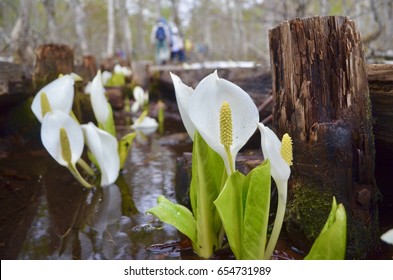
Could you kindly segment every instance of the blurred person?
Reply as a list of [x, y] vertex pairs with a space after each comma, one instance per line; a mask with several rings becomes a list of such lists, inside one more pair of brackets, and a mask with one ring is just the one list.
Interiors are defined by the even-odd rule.
[[185, 61], [185, 55], [183, 39], [179, 33], [179, 31], [177, 27], [176, 26], [172, 26], [171, 31], [171, 61], [175, 63], [177, 62], [181, 63]]
[[153, 27], [151, 34], [151, 41], [154, 46], [155, 46], [155, 60], [156, 64], [160, 64], [158, 65], [164, 64], [169, 60], [170, 56], [170, 47], [171, 39], [170, 30], [166, 22], [165, 18], [162, 17], [158, 19], [156, 23]]

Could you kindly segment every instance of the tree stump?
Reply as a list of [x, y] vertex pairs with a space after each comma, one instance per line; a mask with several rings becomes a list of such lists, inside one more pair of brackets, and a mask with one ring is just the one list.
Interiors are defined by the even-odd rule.
[[95, 57], [91, 55], [88, 55], [83, 57], [82, 69], [81, 73], [82, 77], [86, 82], [91, 81], [92, 81], [95, 76], [97, 73], [97, 67]]
[[393, 145], [393, 113], [391, 109], [393, 106], [393, 65], [388, 64], [384, 65], [378, 64], [370, 64], [367, 68], [370, 96], [373, 109], [373, 115], [376, 120], [374, 127], [375, 139], [382, 142], [393, 151], [392, 143]]
[[376, 151], [375, 166], [376, 168], [375, 173], [376, 181], [382, 197], [382, 201], [378, 204], [380, 222], [381, 234], [392, 227], [393, 223], [393, 192], [392, 184], [393, 178], [393, 125], [393, 113], [392, 109], [393, 105], [393, 65], [389, 64], [369, 64], [367, 69], [370, 97], [373, 109], [373, 116], [375, 120], [374, 126], [375, 144]]
[[36, 62], [33, 76], [33, 80], [35, 89], [41, 88], [45, 85], [57, 78], [61, 74], [68, 74], [74, 71], [74, 58], [72, 49], [66, 45], [46, 44], [38, 47], [35, 52], [36, 54]]
[[330, 210], [332, 196], [336, 196], [337, 201], [344, 204], [348, 220], [347, 258], [359, 259], [368, 257], [377, 250], [379, 242], [376, 195], [378, 191], [374, 178], [375, 153], [369, 92], [361, 39], [354, 22], [345, 17], [329, 16], [286, 21], [269, 31], [274, 106], [273, 111], [273, 123], [279, 136], [289, 132], [293, 140], [294, 160], [290, 182], [289, 197], [286, 222], [289, 235], [305, 242], [299, 245], [307, 252], [310, 246], [321, 230]]

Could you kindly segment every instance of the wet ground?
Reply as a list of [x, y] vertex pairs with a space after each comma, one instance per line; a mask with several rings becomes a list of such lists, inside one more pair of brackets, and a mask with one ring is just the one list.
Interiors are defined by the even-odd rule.
[[[156, 204], [156, 198], [161, 194], [175, 201], [176, 158], [191, 150], [191, 143], [184, 129], [177, 111], [176, 105], [172, 102], [167, 104], [165, 129], [163, 135], [157, 133], [135, 140], [124, 169], [115, 184], [109, 187], [90, 190], [83, 189], [75, 180], [67, 169], [57, 164], [42, 147], [39, 135], [39, 125], [30, 112], [28, 103], [16, 105], [11, 109], [1, 108], [0, 121], [0, 214], [0, 259], [185, 259], [197, 257], [188, 250], [179, 251], [190, 246], [187, 240], [173, 227], [160, 222], [150, 215], [146, 215], [145, 211]], [[305, 254], [293, 247], [283, 231], [275, 259], [301, 259]], [[391, 204], [385, 203], [381, 209], [381, 230], [387, 230], [392, 223]], [[393, 254], [391, 247], [384, 245], [381, 252], [371, 258], [391, 259]], [[118, 132], [120, 136], [131, 131], [122, 118], [118, 123]], [[262, 92], [266, 95], [270, 90], [268, 86], [263, 88], [250, 88], [244, 90], [256, 95]], [[232, 258], [231, 253], [224, 250], [217, 253], [216, 258]], [[254, 79], [246, 82], [249, 87], [259, 82]], [[391, 160], [383, 166], [391, 168], [392, 164]], [[266, 75], [266, 84], [269, 85], [270, 79]]]
[[[0, 223], [0, 259], [138, 259], [179, 258], [179, 253], [165, 252], [156, 255], [154, 250], [146, 250], [150, 245], [180, 240], [178, 232], [170, 226], [160, 223], [144, 212], [156, 204], [156, 197], [162, 194], [169, 198], [174, 198], [173, 186], [176, 164], [175, 158], [184, 151], [160, 144], [163, 138], [158, 133], [145, 138], [136, 140], [123, 171], [116, 183], [108, 187], [91, 190], [84, 189], [79, 185], [65, 168], [57, 164], [40, 146], [20, 138], [27, 143], [17, 143], [18, 139], [8, 139], [2, 143], [3, 149], [0, 160], [0, 209], [2, 216]], [[127, 133], [131, 129], [119, 128], [119, 134]]]
[[[166, 119], [164, 133], [157, 132], [148, 136], [139, 136], [135, 139], [124, 169], [115, 184], [108, 187], [89, 190], [82, 188], [67, 170], [52, 159], [41, 144], [39, 133], [39, 125], [30, 112], [29, 101], [2, 112], [0, 126], [0, 208], [0, 259], [188, 259], [197, 257], [189, 250], [190, 244], [187, 239], [171, 226], [160, 222], [151, 215], [146, 215], [144, 211], [156, 205], [156, 199], [160, 194], [175, 201], [176, 159], [192, 149], [192, 144], [184, 129], [174, 103], [167, 103]], [[119, 137], [131, 131], [122, 115], [115, 114]], [[224, 250], [216, 254], [215, 258], [234, 258], [230, 251]], [[282, 253], [278, 258], [293, 258]]]

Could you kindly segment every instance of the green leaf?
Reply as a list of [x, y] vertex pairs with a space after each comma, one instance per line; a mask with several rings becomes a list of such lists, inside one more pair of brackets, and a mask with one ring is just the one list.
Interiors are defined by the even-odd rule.
[[179, 204], [176, 204], [167, 199], [163, 196], [159, 196], [157, 199], [158, 205], [149, 209], [146, 212], [154, 215], [162, 221], [171, 225], [187, 236], [195, 243], [197, 242], [196, 231], [196, 223], [191, 211], [187, 208]]
[[108, 87], [123, 86], [126, 84], [125, 75], [121, 73], [113, 73], [111, 77], [107, 82], [107, 83], [104, 85]]
[[229, 176], [220, 195], [214, 203], [216, 206], [222, 221], [230, 246], [237, 259], [241, 259], [241, 255], [243, 220], [243, 186], [246, 178], [243, 174], [238, 171], [236, 171]]
[[190, 189], [190, 199], [192, 208], [197, 224], [197, 246], [193, 248], [199, 256], [206, 258], [211, 257], [213, 250], [221, 247], [220, 233], [222, 226], [219, 215], [213, 203], [217, 198], [226, 179], [226, 172], [224, 163], [220, 155], [210, 148], [198, 132], [195, 132], [194, 139], [192, 159], [192, 177]]
[[123, 168], [133, 141], [136, 136], [136, 134], [134, 131], [133, 133], [129, 133], [122, 137], [119, 142], [118, 150], [120, 161], [120, 169], [122, 169]]
[[263, 259], [266, 240], [270, 203], [270, 183], [271, 185], [270, 165], [269, 161], [265, 161], [264, 163], [254, 169], [246, 176], [237, 171], [232, 174], [228, 179], [221, 193], [215, 202], [217, 208], [224, 226], [230, 246], [237, 259]]
[[165, 107], [164, 103], [160, 100], [159, 102], [158, 100], [158, 116], [159, 130], [160, 134], [162, 134], [164, 133], [164, 129], [165, 111]]
[[346, 238], [347, 222], [345, 209], [342, 204], [337, 205], [335, 197], [333, 197], [332, 209], [324, 226], [320, 234], [315, 241], [309, 253], [305, 258], [307, 260], [341, 260], [345, 258], [346, 244]]
[[266, 245], [266, 241], [271, 197], [270, 194], [271, 186], [270, 161], [266, 161], [255, 168], [248, 174], [249, 182], [243, 188], [243, 192], [247, 192], [245, 204], [243, 226], [241, 259], [251, 260], [258, 259], [263, 259]]
[[105, 123], [98, 123], [99, 127], [100, 128], [104, 130], [112, 135], [116, 137], [116, 131], [114, 119], [113, 115], [113, 111], [111, 105], [108, 103], [107, 105], [109, 110], [109, 114], [107, 119]]

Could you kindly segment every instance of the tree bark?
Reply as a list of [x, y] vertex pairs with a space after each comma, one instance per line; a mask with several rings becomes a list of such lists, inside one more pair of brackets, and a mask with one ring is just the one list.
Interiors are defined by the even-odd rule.
[[32, 1], [26, 0], [21, 0], [19, 6], [19, 17], [16, 22], [11, 34], [11, 46], [13, 51], [14, 59], [15, 57], [15, 62], [20, 63], [27, 63], [29, 64], [33, 62], [34, 55], [31, 46], [29, 45], [30, 21], [30, 13], [32, 5]]
[[393, 121], [393, 116], [391, 108], [393, 107], [393, 65], [387, 64], [386, 65], [380, 64], [370, 64], [367, 68], [370, 96], [373, 109], [373, 116], [375, 119], [374, 129], [375, 139], [384, 143], [388, 147], [389, 145], [393, 152], [393, 147], [390, 146], [393, 144], [393, 129], [392, 125]]
[[85, 81], [92, 81], [95, 76], [97, 73], [97, 64], [94, 56], [88, 55], [83, 57], [82, 68], [82, 76]]
[[107, 50], [106, 54], [107, 58], [112, 58], [114, 55], [115, 49], [114, 51], [115, 39], [115, 33], [116, 31], [115, 26], [114, 7], [114, 0], [107, 0], [107, 6], [108, 12], [107, 16], [108, 22], [108, 31], [107, 46]]
[[33, 75], [34, 87], [38, 89], [57, 78], [61, 74], [68, 74], [73, 72], [74, 68], [73, 59], [74, 61], [73, 50], [65, 45], [46, 44], [41, 46], [36, 49], [36, 62], [34, 71]]
[[377, 189], [374, 178], [375, 153], [369, 92], [362, 45], [360, 35], [354, 23], [346, 17], [333, 16], [297, 19], [282, 23], [269, 32], [273, 95], [275, 103], [273, 111], [273, 123], [280, 136], [287, 132], [292, 136], [294, 147], [294, 164], [290, 181], [290, 197], [287, 220], [289, 234], [305, 237], [307, 245], [313, 242], [326, 220], [330, 207], [332, 196], [345, 205], [348, 221], [347, 258], [365, 258], [376, 250], [379, 240], [376, 199]]
[[126, 8], [126, 1], [124, 1], [123, 5], [120, 12], [122, 20], [122, 25], [124, 37], [124, 44], [126, 56], [127, 63], [131, 66], [131, 60], [133, 51], [132, 44], [132, 34], [130, 26], [128, 14]]
[[146, 50], [146, 46], [144, 43], [144, 39], [146, 31], [145, 32], [144, 21], [145, 21], [143, 12], [145, 8], [146, 2], [145, 0], [145, 4], [142, 0], [138, 0], [137, 3], [138, 10], [138, 14], [136, 16], [136, 41], [135, 39], [137, 54], [137, 58], [141, 59], [140, 58], [147, 54]]
[[56, 19], [55, 5], [54, 0], [43, 0], [43, 4], [45, 8], [47, 17], [47, 21], [46, 21], [48, 33], [47, 39], [48, 37], [48, 43], [56, 43], [58, 40], [58, 33]]
[[84, 7], [80, 0], [72, 0], [72, 6], [74, 7], [75, 21], [75, 27], [77, 38], [78, 38], [77, 43], [79, 46], [81, 50], [83, 56], [85, 56], [89, 55], [88, 38], [87, 40], [86, 29], [86, 14], [84, 10]]
[[[393, 189], [391, 183], [393, 180], [393, 129], [392, 125], [393, 121], [393, 114], [391, 109], [393, 105], [393, 65], [389, 64], [372, 64], [367, 66], [367, 72], [369, 84], [370, 97], [373, 109], [373, 116], [375, 120], [374, 127], [376, 153], [375, 166], [376, 166], [375, 175], [376, 180], [382, 199], [379, 206], [381, 225], [393, 225], [393, 215], [389, 214], [393, 212]], [[392, 226], [381, 229], [382, 233]]]

